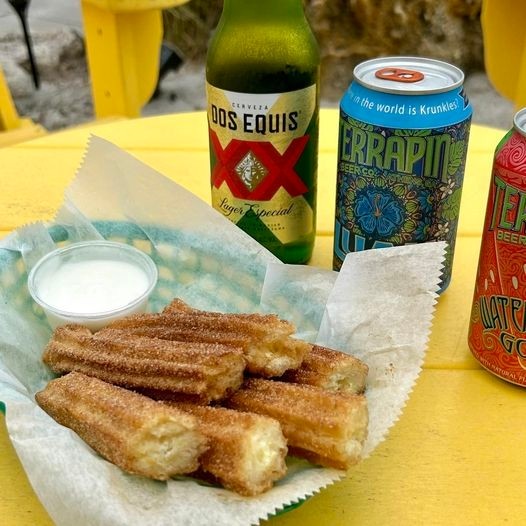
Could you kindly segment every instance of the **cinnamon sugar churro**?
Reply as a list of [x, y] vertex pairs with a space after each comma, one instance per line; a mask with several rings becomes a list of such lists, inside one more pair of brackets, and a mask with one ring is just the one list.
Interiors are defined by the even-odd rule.
[[231, 345], [239, 346], [243, 349], [247, 363], [247, 372], [267, 377], [281, 376], [286, 370], [299, 367], [312, 346], [305, 342], [291, 337], [296, 328], [290, 323], [272, 314], [226, 314], [193, 309], [180, 301], [171, 303], [161, 314], [142, 314], [130, 316], [114, 322], [107, 329], [101, 330], [102, 335], [107, 330], [119, 330], [126, 333], [164, 339], [172, 341], [201, 342], [212, 344]]
[[223, 404], [230, 408], [266, 415], [279, 421], [289, 446], [289, 452], [318, 464], [339, 469], [347, 469], [359, 460], [367, 432], [368, 416], [366, 398], [361, 395], [346, 395], [328, 392], [316, 387], [262, 379], [251, 378]]
[[287, 453], [287, 444], [279, 423], [273, 419], [260, 415], [218, 407], [206, 407], [189, 404], [175, 404], [174, 406], [193, 415], [197, 419], [201, 431], [208, 440], [209, 447], [199, 460], [201, 470], [211, 475], [225, 487], [245, 496], [254, 496], [270, 489], [275, 481], [284, 476], [286, 472], [285, 458]]
[[152, 338], [145, 338], [131, 334], [108, 330], [93, 335], [86, 327], [70, 325], [56, 329], [44, 352], [43, 360], [55, 372], [61, 374], [73, 371], [81, 372], [121, 386], [137, 389], [147, 389], [177, 393], [194, 396], [206, 401], [221, 399], [242, 384], [245, 361], [242, 350], [236, 347], [215, 344], [175, 342]]
[[353, 394], [363, 393], [365, 389], [368, 367], [364, 362], [348, 354], [321, 346], [315, 345], [307, 355], [299, 368], [287, 371], [279, 380], [319, 387], [329, 391]]
[[206, 439], [200, 431], [196, 418], [187, 413], [154, 401], [144, 396], [79, 373], [74, 372], [49, 382], [45, 389], [35, 395], [37, 403], [57, 422], [73, 430], [89, 445], [105, 458], [127, 472], [165, 481], [174, 475], [190, 473], [198, 467], [198, 458], [206, 449]]

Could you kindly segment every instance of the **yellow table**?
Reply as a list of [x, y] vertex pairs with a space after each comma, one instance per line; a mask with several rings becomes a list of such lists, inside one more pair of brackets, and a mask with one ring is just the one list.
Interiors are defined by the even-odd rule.
[[[467, 328], [494, 147], [503, 135], [503, 131], [473, 126], [470, 144], [452, 284], [439, 301], [425, 366], [401, 418], [372, 456], [350, 472], [346, 480], [325, 490], [294, 511], [268, 521], [270, 526], [407, 525], [438, 524], [471, 525], [522, 524], [526, 515], [525, 483], [526, 457], [522, 450], [526, 437], [524, 422], [526, 392], [485, 372], [471, 356], [466, 343]], [[108, 139], [205, 199], [209, 199], [207, 134], [205, 113], [194, 113], [115, 122], [70, 130], [0, 150], [0, 235], [31, 221], [50, 219], [61, 203], [64, 188], [70, 182], [79, 163], [88, 137], [92, 133]], [[0, 525], [5, 526], [46, 526], [52, 523], [34, 494], [6, 434], [2, 418], [0, 433]], [[316, 247], [312, 264], [331, 268], [337, 134], [337, 110], [323, 110], [322, 114], [319, 166], [319, 214]]]

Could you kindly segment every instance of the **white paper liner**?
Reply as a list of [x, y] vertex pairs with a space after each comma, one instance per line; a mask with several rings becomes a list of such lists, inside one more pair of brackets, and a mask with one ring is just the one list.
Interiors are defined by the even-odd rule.
[[140, 240], [117, 228], [105, 236], [129, 242], [155, 255], [161, 277], [150, 306], [156, 311], [177, 295], [197, 307], [227, 311], [272, 311], [294, 322], [303, 338], [355, 354], [370, 365], [367, 394], [370, 413], [369, 437], [363, 455], [371, 454], [400, 415], [421, 368], [431, 326], [445, 248], [442, 242], [362, 252], [347, 256], [340, 273], [310, 267], [285, 265], [201, 200], [108, 142], [93, 136], [74, 183], [67, 189], [65, 203], [53, 225], [31, 224], [0, 241], [0, 398], [7, 405], [6, 420], [9, 435], [37, 494], [57, 525], [81, 524], [86, 525], [251, 525], [288, 505], [300, 501], [346, 475], [341, 471], [322, 468], [292, 459], [287, 476], [270, 491], [258, 497], [244, 498], [224, 489], [207, 486], [185, 478], [162, 483], [126, 474], [98, 456], [72, 432], [54, 422], [34, 402], [34, 393], [42, 388], [52, 376], [39, 358], [51, 332], [44, 318], [29, 298], [24, 279], [37, 257], [54, 247], [47, 229], [59, 228], [68, 242], [101, 237], [100, 231], [93, 224], [131, 224], [145, 236]]

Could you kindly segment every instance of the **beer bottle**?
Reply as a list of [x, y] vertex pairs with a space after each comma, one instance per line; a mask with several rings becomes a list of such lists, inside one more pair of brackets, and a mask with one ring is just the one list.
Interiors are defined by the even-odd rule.
[[315, 236], [316, 210], [319, 85], [319, 48], [304, 13], [302, 0], [224, 0], [222, 15], [208, 50], [206, 70], [211, 173], [212, 205], [286, 263], [306, 263], [311, 257]]

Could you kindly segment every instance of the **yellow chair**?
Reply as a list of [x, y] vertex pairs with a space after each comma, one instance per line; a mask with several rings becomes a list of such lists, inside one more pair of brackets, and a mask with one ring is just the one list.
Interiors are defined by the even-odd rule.
[[486, 72], [492, 84], [500, 94], [514, 103], [517, 109], [526, 107], [526, 32], [524, 28], [526, 24], [526, 2], [513, 0], [483, 0], [481, 19], [484, 43], [484, 55]]
[[81, 0], [87, 54], [95, 116], [99, 118], [118, 116], [137, 117], [145, 103], [150, 99], [156, 87], [159, 71], [159, 61], [163, 34], [162, 9], [184, 4], [189, 0]]
[[22, 118], [19, 116], [15, 106], [7, 83], [1, 67], [0, 68], [0, 147], [30, 139], [45, 133], [45, 129], [41, 126], [34, 123], [29, 118]]

